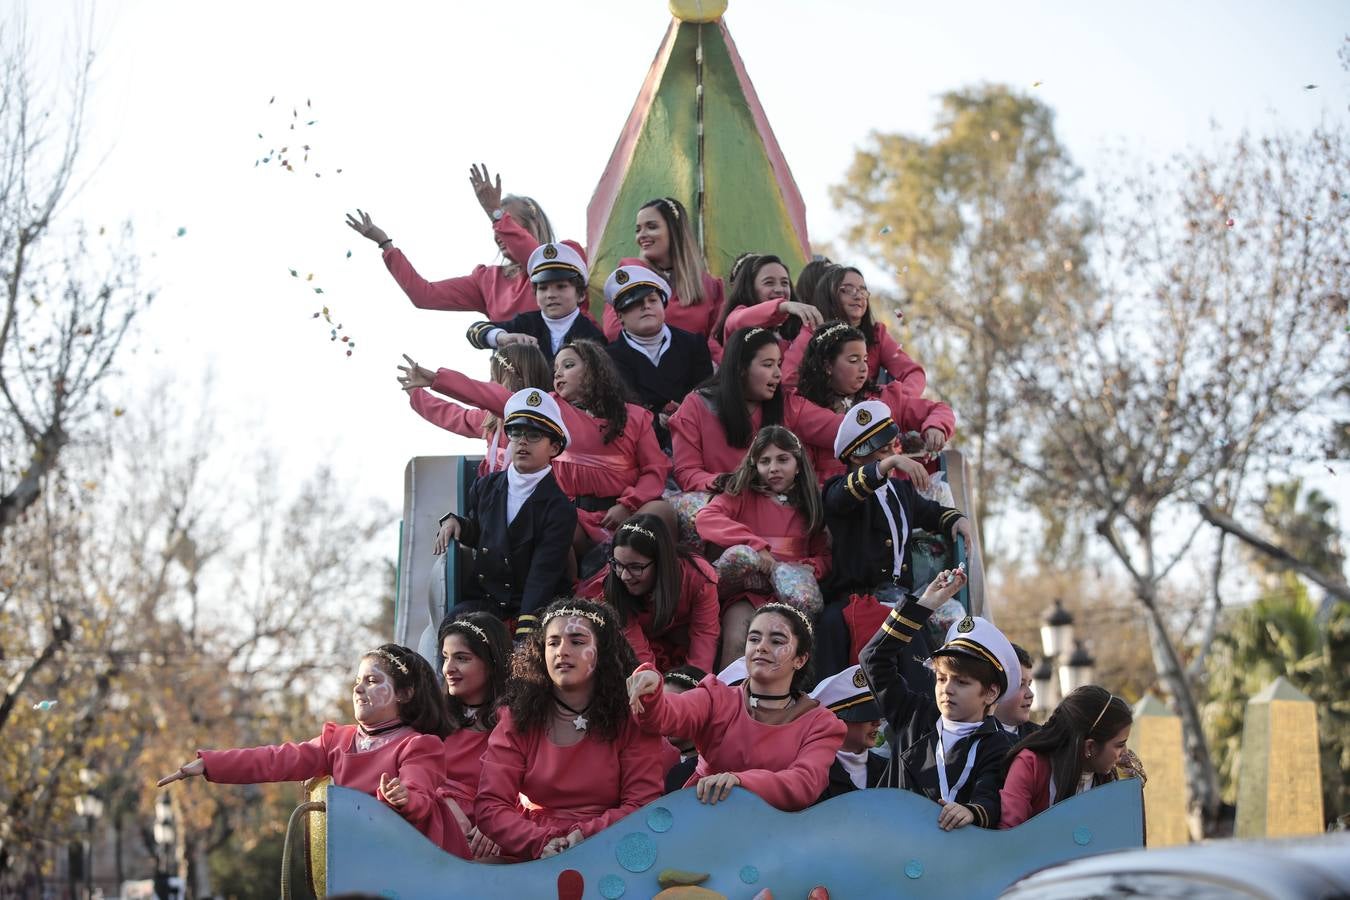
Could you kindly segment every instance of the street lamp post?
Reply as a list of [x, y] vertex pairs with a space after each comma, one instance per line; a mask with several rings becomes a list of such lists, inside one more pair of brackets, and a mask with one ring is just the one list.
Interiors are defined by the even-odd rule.
[[157, 871], [155, 877], [155, 890], [158, 900], [172, 900], [170, 869], [176, 843], [176, 831], [171, 801], [166, 793], [161, 793], [156, 803], [153, 833], [156, 846]]
[[1043, 649], [1047, 657], [1054, 658], [1067, 655], [1073, 642], [1073, 633], [1074, 618], [1070, 612], [1064, 608], [1061, 599], [1056, 598], [1052, 606], [1043, 617], [1041, 631]]
[[77, 815], [84, 817], [86, 826], [86, 836], [84, 856], [85, 898], [92, 898], [92, 883], [94, 822], [103, 814], [103, 802], [94, 792], [97, 781], [97, 772], [87, 768], [80, 770], [79, 777], [85, 792], [75, 798], [75, 802]]
[[1047, 714], [1055, 708], [1058, 702], [1058, 693], [1054, 675], [1054, 668], [1052, 660], [1048, 657], [1042, 657], [1035, 667], [1032, 674], [1034, 693], [1032, 709], [1035, 713]]
[[1033, 680], [1036, 697], [1033, 701], [1033, 710], [1047, 714], [1056, 707], [1062, 698], [1076, 688], [1093, 682], [1095, 675], [1095, 661], [1082, 640], [1075, 637], [1073, 616], [1064, 606], [1058, 597], [1043, 616], [1040, 630], [1044, 655], [1033, 672]]
[[1065, 694], [1079, 687], [1092, 683], [1095, 677], [1095, 659], [1087, 649], [1083, 640], [1074, 640], [1074, 650], [1060, 666], [1059, 672], [1062, 689]]

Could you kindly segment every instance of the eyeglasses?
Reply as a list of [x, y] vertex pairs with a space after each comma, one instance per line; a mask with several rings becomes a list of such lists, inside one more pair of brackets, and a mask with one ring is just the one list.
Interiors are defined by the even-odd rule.
[[636, 578], [642, 576], [655, 562], [625, 564], [620, 562], [612, 556], [608, 560], [608, 564], [615, 573], [621, 576], [628, 575]]
[[505, 429], [506, 436], [509, 440], [529, 445], [536, 444], [546, 439], [549, 436], [543, 432], [534, 429], [517, 426]]
[[841, 285], [838, 290], [841, 295], [851, 298], [861, 298], [865, 299], [870, 298], [870, 293], [866, 287], [861, 287], [853, 285]]

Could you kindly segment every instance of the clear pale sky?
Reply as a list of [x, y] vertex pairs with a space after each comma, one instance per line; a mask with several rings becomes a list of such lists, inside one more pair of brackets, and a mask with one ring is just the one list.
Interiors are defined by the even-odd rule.
[[[416, 417], [393, 379], [402, 351], [429, 365], [456, 363], [474, 375], [486, 371], [485, 356], [469, 349], [462, 335], [472, 315], [416, 311], [388, 276], [375, 248], [343, 225], [346, 210], [367, 209], [428, 278], [450, 277], [495, 258], [489, 225], [467, 186], [467, 167], [479, 160], [502, 172], [506, 190], [536, 196], [562, 236], [584, 239], [585, 207], [671, 17], [661, 0], [402, 3], [291, 2], [211, 4], [129, 0], [96, 9], [99, 58], [89, 117], [88, 183], [68, 209], [98, 226], [130, 218], [136, 224], [148, 282], [161, 292], [141, 324], [138, 354], [125, 357], [127, 402], [165, 370], [192, 391], [208, 366], [215, 374], [211, 402], [232, 453], [262, 441], [278, 448], [286, 475], [296, 477], [320, 457], [334, 463], [352, 493], [399, 505], [406, 459], [470, 446]], [[826, 193], [871, 130], [929, 134], [938, 93], [980, 82], [1005, 82], [1032, 92], [1056, 111], [1059, 136], [1089, 173], [1110, 144], [1155, 157], [1214, 142], [1211, 120], [1227, 132], [1306, 127], [1346, 118], [1350, 79], [1336, 57], [1350, 25], [1350, 6], [1343, 2], [918, 3], [731, 0], [726, 20], [807, 203], [812, 238], [837, 242], [841, 226]], [[54, 1], [28, 4], [29, 25], [44, 67], [58, 66], [72, 7]], [[358, 346], [349, 360], [311, 315], [325, 302]], [[253, 162], [286, 143], [296, 174]], [[310, 164], [300, 165], [295, 147], [310, 143]]]

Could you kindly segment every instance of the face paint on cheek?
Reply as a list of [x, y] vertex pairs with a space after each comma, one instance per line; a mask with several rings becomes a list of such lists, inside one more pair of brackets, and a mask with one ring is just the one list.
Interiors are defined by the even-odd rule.
[[387, 678], [379, 676], [376, 681], [367, 687], [366, 696], [373, 706], [382, 706], [394, 702], [394, 688]]
[[564, 627], [564, 635], [575, 635], [588, 637], [592, 643], [582, 648], [580, 654], [586, 665], [586, 676], [592, 675], [596, 668], [596, 650], [594, 634], [583, 618], [574, 616], [569, 618]]

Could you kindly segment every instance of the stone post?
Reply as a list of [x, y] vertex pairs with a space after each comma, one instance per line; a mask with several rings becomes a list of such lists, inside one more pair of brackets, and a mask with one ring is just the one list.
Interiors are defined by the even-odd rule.
[[1187, 787], [1185, 778], [1181, 720], [1161, 700], [1150, 694], [1141, 699], [1135, 706], [1129, 745], [1142, 762], [1148, 777], [1143, 791], [1145, 810], [1146, 842], [1149, 847], [1162, 847], [1188, 843], [1190, 839], [1187, 815]]
[[1281, 676], [1247, 702], [1239, 767], [1235, 836], [1241, 838], [1263, 838], [1318, 834], [1324, 831], [1318, 729], [1315, 704]]

